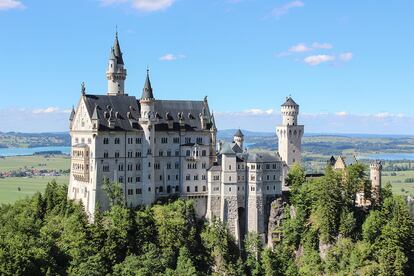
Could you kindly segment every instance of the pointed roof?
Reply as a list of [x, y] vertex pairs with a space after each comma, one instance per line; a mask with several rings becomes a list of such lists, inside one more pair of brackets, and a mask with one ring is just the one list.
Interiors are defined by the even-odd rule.
[[98, 105], [95, 105], [94, 112], [93, 110], [92, 120], [99, 120], [99, 116], [98, 112], [97, 108], [98, 110]]
[[287, 97], [286, 96], [286, 101], [283, 105], [282, 103], [282, 106], [299, 106], [291, 97], [291, 96]]
[[72, 121], [73, 121], [75, 114], [75, 110], [73, 106], [72, 109], [69, 120]]
[[154, 99], [153, 92], [150, 80], [149, 74], [149, 70], [147, 68], [147, 73], [146, 80], [144, 86], [142, 95], [141, 99]]
[[119, 43], [118, 36], [118, 32], [116, 32], [116, 34], [113, 48], [112, 49], [113, 54], [115, 57], [117, 61], [117, 64], [121, 64], [124, 65], [124, 60], [123, 62], [122, 54]]
[[220, 151], [220, 154], [227, 155], [235, 155], [235, 153], [232, 148], [232, 146], [228, 143], [223, 143]]
[[235, 132], [234, 137], [239, 137], [243, 138], [244, 136], [244, 135], [240, 129], [238, 129], [236, 133]]

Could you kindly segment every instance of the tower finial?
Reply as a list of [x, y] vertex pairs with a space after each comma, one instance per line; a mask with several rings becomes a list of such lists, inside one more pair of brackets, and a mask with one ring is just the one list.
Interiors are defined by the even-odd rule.
[[115, 28], [116, 26], [116, 33], [115, 33], [117, 40], [118, 38], [118, 28], [116, 24]]
[[82, 82], [81, 85], [81, 91], [82, 95], [85, 95], [86, 93], [86, 87], [85, 82]]

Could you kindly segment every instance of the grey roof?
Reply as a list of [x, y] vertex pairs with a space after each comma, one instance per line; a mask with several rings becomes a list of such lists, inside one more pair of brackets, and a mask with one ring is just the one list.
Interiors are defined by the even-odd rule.
[[220, 154], [227, 155], [234, 155], [236, 154], [233, 150], [231, 145], [228, 143], [223, 143], [221, 147]]
[[244, 135], [240, 129], [238, 129], [236, 133], [235, 132], [234, 137], [244, 137]]
[[283, 104], [281, 105], [284, 106], [299, 106], [290, 96], [286, 98], [286, 102]]
[[[138, 123], [134, 123], [138, 120], [140, 112], [140, 108], [135, 97], [131, 96], [118, 96], [96, 95], [87, 95], [84, 96], [85, 102], [90, 118], [94, 116], [98, 116], [98, 126], [100, 130], [114, 130], [125, 131], [142, 129], [141, 128]], [[109, 117], [111, 116], [115, 123], [113, 128], [109, 128]]]
[[118, 38], [118, 34], [116, 31], [116, 34], [113, 49], [113, 53], [116, 58], [117, 62], [117, 64], [121, 64], [124, 65], [124, 63], [121, 50], [120, 47]]
[[69, 120], [72, 121], [73, 121], [75, 115], [75, 111], [73, 106], [72, 109]]
[[147, 74], [146, 79], [143, 90], [141, 99], [154, 99], [153, 92], [149, 76], [149, 70], [147, 70]]
[[98, 112], [97, 108], [98, 110], [98, 106], [96, 104], [92, 115], [92, 120], [99, 120], [99, 116]]
[[236, 143], [234, 143], [232, 147], [232, 150], [237, 153], [243, 153], [243, 149]]
[[[162, 118], [159, 123], [159, 125], [164, 124], [167, 126], [168, 122], [177, 123], [178, 127], [180, 122], [179, 115], [181, 118], [181, 120], [184, 124], [184, 128], [188, 130], [201, 130], [201, 121], [199, 115], [207, 104], [203, 101], [197, 101], [175, 100], [155, 100], [154, 107], [155, 112], [159, 114]], [[212, 117], [208, 108], [206, 108], [205, 110], [208, 121]], [[212, 127], [211, 123], [207, 125], [208, 130]]]
[[261, 152], [259, 153], [248, 153], [243, 155], [245, 161], [252, 163], [261, 163], [276, 162], [281, 161], [280, 157], [275, 153], [265, 152]]
[[[123, 131], [136, 130], [142, 129], [138, 122], [140, 115], [140, 104], [136, 97], [123, 95], [119, 96], [95, 95], [87, 94], [83, 96], [90, 118], [98, 120], [98, 126], [99, 130]], [[211, 119], [211, 115], [206, 102], [202, 101], [184, 101], [155, 100], [154, 105], [155, 114], [153, 114], [158, 120], [155, 124], [155, 131], [185, 130], [187, 131], [202, 130], [201, 123], [199, 115], [205, 107], [207, 122], [207, 129], [212, 128]], [[109, 128], [109, 121], [111, 118], [114, 122], [114, 128]], [[172, 123], [172, 128], [168, 125]], [[181, 118], [179, 118], [179, 113]]]

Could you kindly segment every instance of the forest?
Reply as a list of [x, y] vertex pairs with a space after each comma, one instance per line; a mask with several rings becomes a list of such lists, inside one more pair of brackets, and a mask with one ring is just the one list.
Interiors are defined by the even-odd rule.
[[337, 172], [328, 167], [323, 178], [307, 180], [303, 168], [294, 166], [286, 179], [292, 190], [285, 201], [283, 220], [274, 230], [273, 248], [264, 247], [259, 237], [252, 232], [247, 235], [240, 250], [225, 226], [218, 219], [208, 223], [196, 217], [191, 201], [171, 199], [146, 207], [134, 209], [125, 207], [122, 198], [122, 190], [118, 184], [105, 181], [105, 189], [110, 199], [111, 207], [108, 211], [95, 213], [94, 223], [90, 223], [81, 206], [67, 199], [67, 186], [49, 183], [44, 193], [37, 193], [32, 197], [9, 204], [0, 206], [0, 275], [7, 275], [267, 275], [414, 275], [414, 224], [403, 197], [393, 196], [389, 186], [382, 189], [380, 200], [374, 201], [372, 208], [363, 208], [355, 206], [355, 193], [361, 189], [367, 189], [368, 182], [363, 165], [357, 164], [347, 168], [345, 172]]

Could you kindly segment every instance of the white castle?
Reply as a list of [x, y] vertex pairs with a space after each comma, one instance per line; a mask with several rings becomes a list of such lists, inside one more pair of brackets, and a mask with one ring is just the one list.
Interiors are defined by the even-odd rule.
[[72, 112], [70, 118], [70, 131], [72, 146], [71, 170], [68, 197], [83, 203], [86, 212], [92, 219], [98, 205], [101, 210], [109, 209], [109, 201], [103, 189], [104, 179], [120, 183], [122, 187], [126, 206], [133, 207], [152, 204], [160, 198], [174, 196], [194, 200], [197, 215], [211, 220], [217, 218], [225, 222], [237, 241], [241, 241], [247, 232], [255, 232], [265, 240], [270, 209], [270, 203], [282, 194], [282, 187], [287, 167], [301, 160], [301, 139], [303, 135], [304, 127], [296, 124], [300, 107], [289, 96], [282, 106], [283, 125], [277, 128], [279, 144], [279, 153], [250, 153], [243, 147], [244, 135], [240, 130], [235, 134], [233, 143], [217, 143], [216, 139], [217, 131], [213, 115], [206, 98], [200, 101], [159, 100], [155, 98], [151, 84], [148, 70], [141, 98], [125, 94], [125, 80], [127, 75], [117, 35], [110, 54], [107, 72], [108, 90], [106, 95], [94, 95], [86, 93], [84, 84], [78, 106]]

